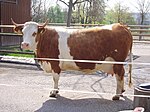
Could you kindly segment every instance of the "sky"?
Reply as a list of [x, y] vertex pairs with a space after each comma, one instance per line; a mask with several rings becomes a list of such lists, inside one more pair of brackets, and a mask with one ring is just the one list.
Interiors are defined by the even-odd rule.
[[137, 11], [136, 7], [135, 9], [137, 0], [108, 0], [107, 4], [107, 8], [113, 8], [116, 3], [120, 2], [122, 6], [125, 6], [130, 8], [128, 9], [132, 12], [137, 12]]
[[[109, 1], [105, 0], [108, 2], [106, 2], [107, 8], [106, 6], [107, 9], [112, 8], [113, 8], [116, 3], [121, 2], [121, 5], [124, 6], [129, 7], [129, 10], [132, 12], [137, 12], [137, 9], [135, 8], [136, 2], [138, 0], [107, 0]], [[51, 6], [52, 5], [56, 5], [56, 1], [58, 0], [46, 0], [48, 1], [47, 5]], [[61, 2], [58, 2], [59, 5], [64, 8], [66, 8], [68, 7]], [[67, 1], [69, 0], [64, 0]]]

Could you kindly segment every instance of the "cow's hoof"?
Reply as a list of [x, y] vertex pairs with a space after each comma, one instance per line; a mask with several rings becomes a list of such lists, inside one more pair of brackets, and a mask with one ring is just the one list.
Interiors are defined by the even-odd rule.
[[58, 89], [56, 92], [57, 93], [59, 93]]
[[112, 100], [119, 100], [120, 96], [116, 95], [114, 96], [113, 96]]
[[50, 92], [50, 97], [58, 98], [57, 97], [57, 96], [59, 92], [58, 90], [54, 90]]
[[122, 92], [123, 93], [126, 91], [123, 89]]
[[51, 92], [49, 97], [57, 98], [57, 94], [51, 94]]

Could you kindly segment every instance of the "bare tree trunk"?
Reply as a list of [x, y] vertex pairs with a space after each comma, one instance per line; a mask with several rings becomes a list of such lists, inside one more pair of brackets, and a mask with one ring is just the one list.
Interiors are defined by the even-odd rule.
[[[145, 16], [150, 10], [150, 1], [148, 0], [137, 0], [137, 6], [135, 6], [139, 12], [140, 14], [141, 22], [140, 22], [142, 26], [144, 24]], [[139, 36], [139, 40], [143, 39], [142, 38], [142, 36]], [[142, 33], [141, 31], [140, 34]], [[141, 27], [140, 29], [142, 29]]]
[[120, 19], [121, 13], [120, 15], [121, 11], [121, 6], [119, 2], [118, 7], [118, 23], [122, 22], [121, 21]]
[[80, 12], [81, 8], [80, 10], [81, 5], [79, 3], [78, 7], [77, 16], [77, 21], [79, 24], [80, 20]]
[[70, 0], [69, 2], [69, 6], [67, 19], [67, 27], [70, 27], [71, 21], [72, 15], [71, 17], [73, 5], [73, 0]]
[[44, 3], [44, 16], [43, 20], [45, 21], [43, 21], [44, 23], [47, 19], [47, 15], [46, 2], [48, 0], [45, 0]]
[[[144, 18], [145, 14], [143, 13], [141, 13], [141, 23], [139, 24], [143, 25], [144, 23]], [[142, 39], [142, 36], [139, 36], [139, 41], [143, 40]], [[140, 29], [143, 29], [143, 27], [140, 27]], [[142, 31], [140, 31], [140, 34], [142, 34]]]
[[89, 13], [88, 3], [87, 2], [86, 10], [87, 14], [86, 12], [85, 23], [87, 24], [88, 23]]
[[[70, 27], [70, 24], [71, 24], [71, 19], [72, 19], [72, 9], [75, 6], [75, 4], [78, 4], [86, 1], [86, 0], [85, 1], [83, 0], [83, 1], [78, 1], [78, 0], [75, 0], [74, 3], [73, 0], [69, 0], [69, 4], [67, 2], [65, 2], [65, 0], [58, 0], [68, 6], [69, 9], [68, 9], [68, 16], [67, 16], [67, 27]], [[88, 1], [88, 0], [87, 0]]]

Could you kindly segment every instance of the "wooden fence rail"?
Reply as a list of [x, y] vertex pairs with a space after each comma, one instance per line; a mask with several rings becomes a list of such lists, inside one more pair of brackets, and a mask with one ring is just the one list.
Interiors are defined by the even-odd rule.
[[[130, 29], [132, 33], [133, 36], [150, 36], [150, 25], [127, 25]], [[69, 28], [76, 29], [82, 29], [86, 27], [86, 28], [91, 27], [99, 26], [103, 26], [103, 24], [71, 24], [71, 27], [66, 27], [66, 24], [64, 23], [49, 23], [48, 26], [61, 26], [67, 28], [71, 29]], [[20, 35], [13, 33], [8, 33], [2, 32], [1, 31], [0, 36], [20, 36]], [[0, 29], [8, 28], [12, 28], [15, 26], [13, 25], [0, 25]]]
[[[134, 38], [134, 39], [138, 39], [142, 37], [145, 38], [146, 36], [147, 40], [150, 40], [150, 25], [128, 25], [129, 28]], [[8, 38], [13, 36], [18, 37], [22, 37], [22, 35], [20, 34], [13, 33], [7, 32], [3, 32], [3, 29], [7, 28], [11, 28], [11, 29], [15, 26], [11, 25], [0, 25], [0, 37], [3, 36], [7, 36]], [[100, 26], [104, 26], [101, 24], [71, 24], [71, 27], [69, 27], [70, 30], [70, 28], [75, 29], [82, 29], [86, 27], [86, 28], [91, 27]], [[0, 53], [9, 53], [24, 54], [29, 54], [34, 55], [34, 53], [32, 52], [27, 52], [19, 51], [17, 52], [9, 50], [2, 49], [1, 45], [0, 47]], [[52, 26], [61, 26], [65, 28], [67, 28], [65, 23], [49, 23], [47, 27]]]

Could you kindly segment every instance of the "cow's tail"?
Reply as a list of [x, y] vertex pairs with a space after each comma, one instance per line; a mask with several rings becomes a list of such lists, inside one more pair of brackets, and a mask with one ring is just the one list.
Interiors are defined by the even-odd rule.
[[129, 71], [128, 75], [129, 73], [128, 78], [128, 80], [129, 84], [128, 82], [130, 88], [132, 85], [132, 69], [133, 55], [132, 50], [133, 40], [131, 32], [129, 27], [126, 26], [124, 27], [125, 29], [128, 33], [130, 38], [131, 38], [131, 42], [129, 56]]
[[131, 46], [129, 57], [129, 87], [133, 86], [132, 85], [132, 65], [133, 59], [132, 48]]
[[[132, 85], [132, 67], [133, 57], [132, 48], [133, 40], [132, 40], [130, 48], [129, 57], [129, 80], [128, 78], [129, 82], [129, 87], [133, 86]], [[130, 33], [131, 37], [133, 36], [131, 35]]]

